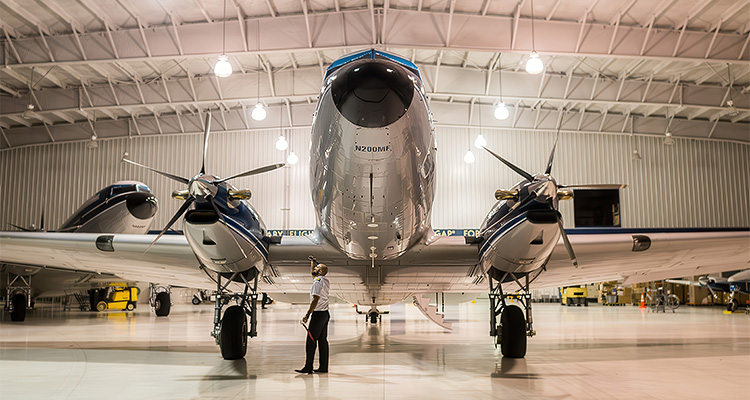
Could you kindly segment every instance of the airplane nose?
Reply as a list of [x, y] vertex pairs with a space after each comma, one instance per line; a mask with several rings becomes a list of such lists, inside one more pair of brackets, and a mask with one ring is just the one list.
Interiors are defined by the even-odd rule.
[[403, 68], [397, 64], [387, 60], [374, 60], [370, 59], [352, 62], [338, 71], [331, 87], [332, 98], [337, 108], [346, 119], [359, 126], [371, 128], [379, 128], [392, 124], [405, 114], [411, 103], [414, 89], [414, 85]]
[[143, 220], [152, 218], [158, 210], [157, 198], [153, 194], [144, 192], [139, 192], [128, 195], [126, 202], [127, 207], [130, 213], [137, 218]]

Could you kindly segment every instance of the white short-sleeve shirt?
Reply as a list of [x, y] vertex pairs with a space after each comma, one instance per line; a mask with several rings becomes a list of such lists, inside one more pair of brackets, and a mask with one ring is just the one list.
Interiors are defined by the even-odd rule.
[[318, 302], [314, 311], [327, 311], [329, 307], [329, 293], [330, 283], [328, 279], [324, 276], [319, 276], [314, 278], [310, 293], [310, 301], [312, 302], [313, 298], [313, 294], [319, 296]]

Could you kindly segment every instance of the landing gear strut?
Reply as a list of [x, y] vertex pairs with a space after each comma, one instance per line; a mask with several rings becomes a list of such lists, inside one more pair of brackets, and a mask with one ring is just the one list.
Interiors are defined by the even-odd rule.
[[26, 310], [31, 308], [31, 275], [18, 275], [10, 273], [8, 275], [8, 283], [6, 289], [6, 296], [5, 309], [9, 311], [11, 317], [11, 321], [25, 321]]
[[[257, 289], [258, 275], [255, 269], [241, 273], [234, 273], [222, 286], [222, 274], [217, 274], [217, 290], [215, 302], [214, 327], [211, 333], [220, 349], [223, 358], [228, 360], [241, 359], [246, 355], [248, 337], [257, 337], [257, 307], [258, 293]], [[245, 284], [244, 290], [242, 294], [227, 291], [227, 288], [232, 281], [237, 281]], [[228, 307], [222, 316], [222, 308], [234, 300], [236, 304]], [[250, 274], [254, 275], [251, 280], [247, 279]], [[247, 315], [250, 320], [248, 326]]]
[[[511, 358], [521, 358], [525, 357], [527, 345], [527, 338], [537, 334], [533, 329], [533, 323], [531, 305], [531, 296], [529, 285], [545, 268], [541, 268], [531, 279], [531, 273], [516, 274], [509, 272], [502, 272], [492, 267], [488, 273], [490, 290], [489, 294], [490, 306], [490, 336], [495, 337], [495, 343], [500, 345], [503, 356]], [[514, 293], [504, 293], [502, 283], [515, 282], [520, 289]], [[509, 299], [514, 299], [518, 301], [518, 306], [505, 303]], [[500, 315], [500, 324], [496, 319]]]

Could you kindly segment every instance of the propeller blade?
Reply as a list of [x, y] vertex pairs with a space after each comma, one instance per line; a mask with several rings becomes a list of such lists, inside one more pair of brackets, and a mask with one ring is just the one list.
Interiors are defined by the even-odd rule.
[[228, 177], [213, 181], [213, 183], [219, 183], [227, 181], [236, 178], [248, 176], [255, 175], [271, 171], [285, 166], [285, 163], [276, 163], [278, 164], [273, 164], [266, 166], [258, 168]]
[[502, 162], [514, 171], [529, 181], [533, 181], [534, 179], [532, 175], [503, 158], [491, 150], [485, 147], [482, 147], [500, 161]]
[[212, 116], [210, 110], [209, 110], [206, 116], [204, 135], [203, 157], [202, 160], [201, 174], [205, 174], [205, 169], [206, 159], [208, 147], [208, 142], [210, 131], [211, 120]]
[[144, 253], [148, 252], [149, 249], [164, 235], [179, 218], [189, 207], [195, 199], [193, 197], [189, 197], [183, 204], [177, 212], [168, 223], [164, 229], [160, 233], [157, 237], [148, 247]]
[[585, 189], [596, 189], [607, 190], [607, 189], [611, 190], [624, 189], [629, 186], [626, 184], [580, 184], [578, 185], [558, 185], [559, 188]]
[[7, 224], [22, 231], [27, 232], [34, 232], [35, 230], [30, 229], [23, 227], [20, 226], [15, 224], [9, 223]]
[[[228, 224], [224, 216], [220, 211], [214, 201], [213, 197], [210, 197], [209, 200], [217, 215], [224, 223], [228, 225]], [[248, 257], [247, 256], [242, 247], [234, 235], [231, 235], [235, 243], [242, 253], [244, 258]]]
[[546, 169], [545, 170], [545, 174], [550, 174], [552, 169], [553, 161], [556, 149], [560, 134], [560, 128], [558, 128], [554, 144], [549, 157]]
[[121, 160], [121, 161], [129, 163], [136, 166], [144, 168], [164, 176], [181, 183], [188, 184], [190, 180], [178, 176], [157, 170], [151, 167], [146, 166], [130, 160], [126, 158], [127, 156], [126, 154]]
[[562, 219], [558, 218], [558, 223], [563, 241], [566, 249], [574, 267], [578, 269], [578, 264], [577, 259], [571, 244], [567, 235], [563, 227]]

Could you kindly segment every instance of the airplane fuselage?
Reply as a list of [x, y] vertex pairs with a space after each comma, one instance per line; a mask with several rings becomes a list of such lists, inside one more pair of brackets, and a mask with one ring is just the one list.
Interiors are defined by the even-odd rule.
[[430, 212], [434, 196], [435, 162], [436, 150], [431, 118], [419, 75], [398, 62], [381, 56], [373, 51], [360, 59], [330, 68], [325, 79], [312, 127], [311, 162], [311, 190], [319, 229], [326, 239], [349, 257], [355, 260], [396, 258], [430, 232]]

